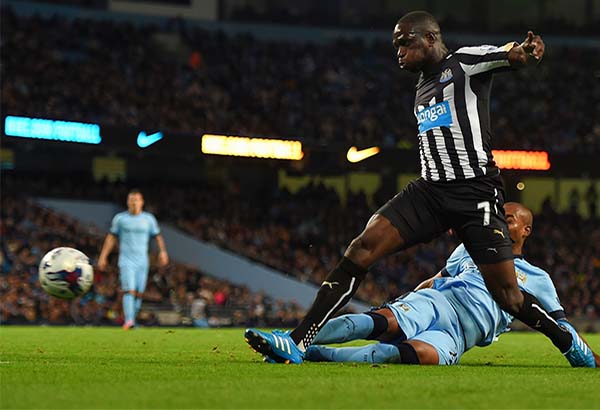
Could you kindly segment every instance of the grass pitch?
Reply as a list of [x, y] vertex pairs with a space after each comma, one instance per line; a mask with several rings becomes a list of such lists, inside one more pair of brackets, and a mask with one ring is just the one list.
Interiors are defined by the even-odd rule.
[[[600, 369], [571, 369], [566, 361], [542, 335], [530, 333], [507, 334], [491, 347], [473, 349], [464, 356], [459, 367], [428, 367], [393, 365], [310, 363], [299, 366], [265, 364], [243, 342], [243, 329], [208, 330], [149, 328], [126, 332], [118, 328], [32, 327], [5, 327], [0, 327], [0, 408], [360, 408], [600, 408]], [[600, 350], [600, 335], [588, 335], [587, 339], [595, 350]]]

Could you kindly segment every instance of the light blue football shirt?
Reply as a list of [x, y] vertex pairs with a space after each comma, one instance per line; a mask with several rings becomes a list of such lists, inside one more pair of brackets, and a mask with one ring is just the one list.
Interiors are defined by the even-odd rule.
[[[465, 351], [475, 345], [484, 346], [491, 344], [497, 336], [508, 330], [508, 325], [512, 322], [513, 317], [500, 309], [485, 286], [483, 278], [476, 265], [466, 250], [463, 244], [460, 244], [448, 259], [445, 268], [449, 277], [445, 277], [435, 280], [433, 288], [443, 292], [457, 312], [464, 332], [465, 340]], [[520, 288], [536, 297], [547, 312], [563, 311], [554, 285], [548, 273], [519, 257], [514, 259], [518, 284]]]
[[126, 211], [115, 215], [112, 221], [110, 232], [119, 238], [119, 258], [118, 262], [119, 266], [145, 266], [149, 264], [148, 252], [150, 239], [160, 233], [160, 230], [156, 218], [151, 214], [144, 211], [136, 216]]

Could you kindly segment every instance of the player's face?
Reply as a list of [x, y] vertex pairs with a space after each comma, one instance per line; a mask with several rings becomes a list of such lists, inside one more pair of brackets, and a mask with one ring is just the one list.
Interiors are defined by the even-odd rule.
[[402, 23], [395, 26], [393, 34], [393, 45], [396, 50], [398, 63], [401, 69], [405, 69], [411, 72], [420, 72], [428, 59], [428, 44], [424, 37], [425, 32], [416, 31], [410, 24]]
[[511, 240], [516, 243], [520, 243], [528, 236], [530, 229], [529, 225], [526, 222], [525, 217], [518, 206], [514, 205], [510, 203], [504, 204], [505, 216], [507, 222]]
[[128, 211], [132, 214], [136, 215], [140, 213], [141, 213], [144, 203], [143, 196], [138, 193], [128, 194], [127, 203]]

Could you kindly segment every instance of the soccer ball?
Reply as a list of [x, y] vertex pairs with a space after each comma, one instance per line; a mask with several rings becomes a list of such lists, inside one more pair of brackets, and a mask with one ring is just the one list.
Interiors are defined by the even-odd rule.
[[71, 299], [84, 294], [89, 291], [93, 283], [94, 272], [92, 267], [89, 262], [89, 258], [82, 252], [76, 249], [67, 247], [59, 247], [48, 252], [42, 259], [39, 266], [39, 280], [42, 287], [47, 293], [58, 298], [65, 299]]

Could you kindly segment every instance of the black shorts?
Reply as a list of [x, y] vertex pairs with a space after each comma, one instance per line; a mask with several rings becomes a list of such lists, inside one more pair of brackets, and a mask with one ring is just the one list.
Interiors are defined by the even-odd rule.
[[505, 194], [502, 180], [499, 174], [494, 176], [484, 176], [466, 180], [446, 182], [431, 182], [420, 178], [410, 182], [405, 188], [376, 212], [387, 218], [397, 228], [405, 242], [407, 248], [419, 243], [427, 243], [452, 227], [477, 265], [495, 263], [513, 258], [512, 247], [503, 207]]

